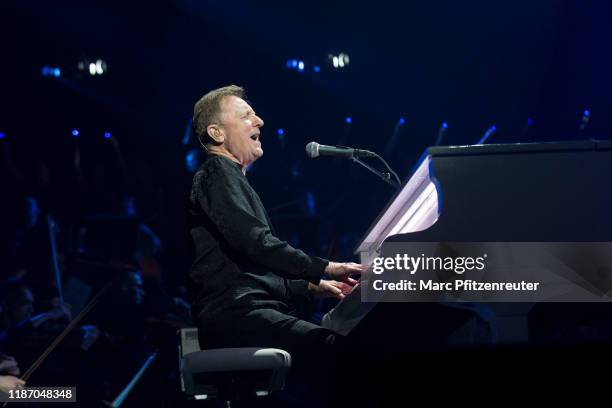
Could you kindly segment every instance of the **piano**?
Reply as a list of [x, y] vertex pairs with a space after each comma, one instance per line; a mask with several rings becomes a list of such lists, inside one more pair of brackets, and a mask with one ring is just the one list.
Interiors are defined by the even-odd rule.
[[[370, 265], [385, 242], [612, 242], [612, 141], [585, 140], [568, 142], [432, 147], [426, 149], [409, 177], [366, 232], [355, 250], [362, 263]], [[556, 334], [572, 332], [586, 324], [612, 327], [612, 310], [610, 304], [514, 303], [392, 303], [362, 302], [360, 290], [355, 290], [323, 317], [322, 325], [365, 345], [446, 347], [450, 345], [512, 344], [530, 344], [554, 341]], [[594, 323], [593, 316], [603, 317]]]

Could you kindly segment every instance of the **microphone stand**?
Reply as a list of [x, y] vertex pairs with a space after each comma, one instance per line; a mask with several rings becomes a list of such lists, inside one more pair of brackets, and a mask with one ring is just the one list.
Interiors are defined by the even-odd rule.
[[[375, 154], [375, 157], [381, 160], [385, 165], [390, 172], [382, 172], [362, 161], [357, 157], [353, 156], [352, 161], [362, 166], [377, 176], [390, 185], [397, 189], [401, 186], [401, 181], [400, 183], [399, 178], [397, 175], [389, 166], [384, 159], [382, 159], [379, 155]], [[395, 176], [395, 180], [391, 178], [391, 172]]]

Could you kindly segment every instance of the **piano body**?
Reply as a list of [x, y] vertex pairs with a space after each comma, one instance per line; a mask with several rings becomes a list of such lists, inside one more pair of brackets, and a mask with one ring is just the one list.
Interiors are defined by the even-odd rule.
[[[412, 174], [374, 222], [357, 246], [356, 252], [364, 264], [370, 264], [384, 241], [419, 242], [612, 242], [612, 141], [575, 141], [571, 142], [443, 147], [430, 147], [424, 153]], [[396, 342], [399, 348], [407, 344], [432, 346], [494, 344], [524, 344], [545, 341], [557, 328], [554, 317], [560, 325], [578, 326], [586, 316], [612, 316], [610, 304], [510, 303], [457, 303], [451, 304], [429, 303], [362, 303], [359, 291], [354, 291], [323, 318], [323, 326], [354, 338], [364, 345]], [[549, 330], [542, 333], [543, 321]]]

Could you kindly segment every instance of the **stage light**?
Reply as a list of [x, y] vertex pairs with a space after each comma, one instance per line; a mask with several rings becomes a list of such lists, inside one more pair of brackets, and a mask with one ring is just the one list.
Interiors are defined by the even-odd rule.
[[402, 117], [400, 117], [399, 121], [399, 125], [404, 125], [405, 123], [405, 119]]
[[334, 68], [343, 68], [349, 65], [350, 59], [348, 55], [349, 54], [341, 53], [337, 55], [331, 54], [329, 54], [328, 57], [331, 62], [331, 63]]
[[0, 132], [0, 140], [5, 138], [7, 136], [2, 132]]
[[83, 71], [87, 70], [91, 76], [101, 75], [107, 73], [107, 65], [105, 61], [101, 59], [92, 60], [88, 59], [84, 59], [79, 61], [77, 66], [78, 66], [79, 71]]
[[316, 215], [316, 203], [314, 194], [310, 191], [309, 191], [307, 192], [306, 193], [306, 203], [309, 215], [312, 216]]
[[199, 160], [200, 156], [199, 149], [191, 149], [191, 150], [187, 152], [185, 159], [185, 164], [188, 171], [192, 172], [196, 172], [198, 168], [199, 164]]
[[303, 61], [299, 61], [298, 63], [298, 67], [297, 67], [299, 71], [303, 71], [305, 66]]
[[528, 118], [527, 121], [527, 125], [530, 126], [533, 124], [533, 120], [532, 118]]
[[42, 66], [44, 67], [41, 70], [41, 75], [46, 77], [51, 76], [57, 78], [61, 76], [61, 69], [57, 67]]
[[96, 72], [98, 75], [102, 75], [104, 73], [105, 65], [103, 61], [101, 60], [97, 60], [96, 63]]
[[78, 137], [79, 135], [79, 131], [77, 129], [73, 129], [71, 132], [71, 135], [74, 137]]
[[112, 136], [110, 132], [105, 132], [104, 134], [104, 138], [106, 139], [110, 139]]
[[280, 127], [277, 131], [278, 136], [283, 136], [284, 134], [284, 130], [281, 128]]
[[350, 117], [346, 117], [345, 122], [348, 124], [352, 123], [352, 118]]
[[585, 117], [589, 117], [590, 115], [590, 111], [587, 109], [585, 109], [583, 113], [584, 118]]
[[313, 69], [313, 70], [315, 73], [319, 73], [321, 70], [322, 69], [318, 66], [314, 66]]
[[480, 145], [481, 145], [485, 143], [489, 137], [495, 133], [497, 129], [495, 125], [492, 125], [484, 134], [480, 140], [475, 144]]
[[447, 122], [443, 122], [441, 126], [443, 129], [447, 129], [448, 127], [448, 126]]

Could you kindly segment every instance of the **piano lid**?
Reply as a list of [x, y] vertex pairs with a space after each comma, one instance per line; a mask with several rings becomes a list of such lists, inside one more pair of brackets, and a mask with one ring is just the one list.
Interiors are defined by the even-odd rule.
[[492, 155], [501, 154], [507, 155], [533, 153], [582, 151], [605, 150], [610, 150], [612, 146], [612, 141], [585, 140], [585, 141], [552, 142], [548, 143], [528, 143], [431, 147], [427, 148], [417, 163], [411, 176], [404, 183], [400, 191], [394, 196], [369, 229], [357, 246], [355, 253], [371, 252], [379, 248], [382, 243], [390, 236], [423, 231], [435, 224], [442, 212], [442, 190], [434, 172], [433, 160], [438, 157]]
[[417, 165], [413, 174], [381, 213], [359, 244], [355, 252], [357, 253], [376, 250], [389, 236], [411, 232], [417, 232], [427, 229], [436, 222], [439, 216], [439, 193], [431, 165], [432, 159], [426, 151]]

